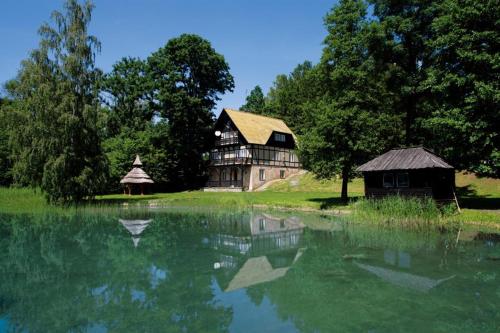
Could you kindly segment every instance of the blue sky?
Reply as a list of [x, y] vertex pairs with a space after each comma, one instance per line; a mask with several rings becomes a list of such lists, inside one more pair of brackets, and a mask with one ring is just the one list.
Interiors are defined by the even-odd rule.
[[[113, 63], [125, 56], [145, 58], [163, 45], [171, 38], [184, 33], [196, 33], [209, 40], [217, 51], [225, 56], [235, 80], [235, 92], [224, 95], [214, 111], [218, 114], [223, 106], [237, 108], [243, 104], [248, 93], [256, 85], [260, 85], [266, 92], [278, 74], [290, 72], [299, 63], [305, 60], [318, 61], [321, 53], [322, 41], [326, 34], [322, 19], [336, 0], [151, 0], [94, 0], [95, 8], [90, 29], [102, 42], [102, 50], [97, 59], [97, 66], [106, 71], [110, 70]], [[63, 0], [2, 0], [0, 10], [0, 84], [16, 75], [20, 63], [38, 43], [37, 29], [43, 22], [48, 21], [53, 10], [62, 8]]]

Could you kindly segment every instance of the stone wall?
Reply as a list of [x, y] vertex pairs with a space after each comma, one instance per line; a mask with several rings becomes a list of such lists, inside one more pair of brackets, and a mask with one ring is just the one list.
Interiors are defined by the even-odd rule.
[[[291, 168], [272, 166], [256, 165], [252, 165], [249, 172], [248, 186], [246, 186], [244, 181], [244, 187], [250, 191], [252, 191], [260, 187], [268, 182], [276, 179], [280, 179], [280, 171], [283, 170], [285, 174], [284, 175], [284, 179], [291, 175], [298, 173], [301, 169], [297, 168]], [[261, 168], [265, 174], [265, 180], [261, 181], [259, 177]]]

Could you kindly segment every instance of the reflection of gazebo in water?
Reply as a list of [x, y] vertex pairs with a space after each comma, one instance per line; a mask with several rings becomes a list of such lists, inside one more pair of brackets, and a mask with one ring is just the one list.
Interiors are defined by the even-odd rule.
[[152, 220], [153, 219], [143, 220], [131, 220], [119, 219], [119, 222], [129, 231], [132, 236], [132, 240], [135, 248], [136, 247], [137, 247], [140, 240], [140, 235], [149, 224]]
[[133, 164], [133, 169], [119, 182], [125, 185], [124, 194], [131, 195], [133, 187], [139, 187], [141, 195], [143, 195], [145, 186], [150, 186], [148, 185], [154, 183], [148, 174], [141, 169], [142, 164], [138, 155], [137, 155]]
[[[235, 234], [225, 232], [214, 235], [211, 240], [211, 246], [218, 254], [218, 260], [213, 267], [218, 270], [216, 278], [221, 289], [227, 292], [274, 280], [285, 276], [289, 269], [300, 257], [304, 250], [301, 246], [304, 226], [296, 217], [279, 218], [266, 214], [252, 214], [248, 220], [239, 221], [240, 232]], [[241, 231], [241, 227], [246, 230]]]

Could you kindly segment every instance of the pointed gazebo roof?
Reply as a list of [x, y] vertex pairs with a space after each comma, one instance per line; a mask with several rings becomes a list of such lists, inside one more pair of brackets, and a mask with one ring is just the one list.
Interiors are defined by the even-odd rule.
[[142, 164], [140, 160], [139, 155], [136, 155], [135, 161], [133, 163], [133, 168], [120, 182], [120, 183], [125, 184], [141, 184], [150, 183], [150, 184], [154, 183], [154, 182], [147, 173], [143, 171], [140, 167], [142, 166]]
[[140, 240], [140, 236], [141, 234], [146, 228], [152, 220], [153, 219], [143, 220], [131, 220], [119, 219], [119, 221], [129, 232], [132, 236], [132, 240], [135, 248], [136, 247], [137, 247]]

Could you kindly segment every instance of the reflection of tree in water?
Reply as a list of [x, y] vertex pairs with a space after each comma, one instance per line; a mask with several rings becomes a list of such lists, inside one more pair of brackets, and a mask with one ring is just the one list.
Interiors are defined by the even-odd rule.
[[[263, 282], [259, 279], [245, 281], [246, 294], [254, 304], [261, 305], [269, 300], [274, 305], [281, 320], [290, 320], [302, 332], [358, 331], [428, 331], [429, 322], [436, 331], [468, 332], [472, 331], [495, 332], [500, 321], [498, 280], [500, 273], [498, 267], [485, 261], [485, 245], [492, 254], [496, 243], [472, 237], [470, 241], [459, 241], [457, 248], [449, 248], [449, 240], [438, 235], [417, 235], [350, 228], [333, 232], [318, 232], [292, 227], [296, 221], [287, 222], [267, 216], [262, 223], [258, 214], [224, 215], [170, 213], [147, 216], [119, 216], [125, 220], [151, 220], [140, 234], [141, 240], [136, 248], [130, 240], [131, 234], [116, 217], [99, 215], [47, 216], [32, 219], [0, 215], [0, 277], [0, 317], [9, 321], [11, 331], [48, 332], [76, 332], [102, 328], [117, 332], [143, 331], [148, 332], [164, 331], [179, 332], [228, 331], [233, 317], [232, 309], [218, 304], [213, 285], [214, 278], [224, 291], [253, 257], [275, 270], [286, 269], [286, 273], [273, 280]], [[418, 276], [438, 280], [453, 275], [457, 276], [431, 288], [424, 294], [415, 289], [405, 287], [404, 282]], [[377, 272], [387, 272], [391, 275], [376, 274], [359, 267], [356, 263], [377, 267]], [[366, 254], [367, 259], [344, 260], [344, 254]], [[445, 252], [448, 264], [440, 265]], [[214, 263], [220, 263], [220, 269], [214, 269]]]
[[[226, 331], [231, 319], [231, 310], [223, 307], [213, 301], [212, 281], [207, 258], [210, 254], [202, 244], [202, 233], [195, 231], [196, 217], [191, 216], [178, 219], [176, 215], [163, 215], [160, 220], [156, 218], [142, 235], [141, 246], [134, 250], [126, 230], [117, 225], [117, 219], [108, 217], [76, 216], [68, 218], [51, 216], [35, 221], [18, 217], [2, 217], [1, 229], [2, 237], [0, 262], [2, 313], [9, 321], [10, 327], [31, 332], [54, 332], [81, 331], [102, 327], [112, 331], [189, 331]], [[189, 226], [177, 228], [173, 225], [182, 222], [190, 218]], [[180, 239], [190, 239], [186, 243]]]

